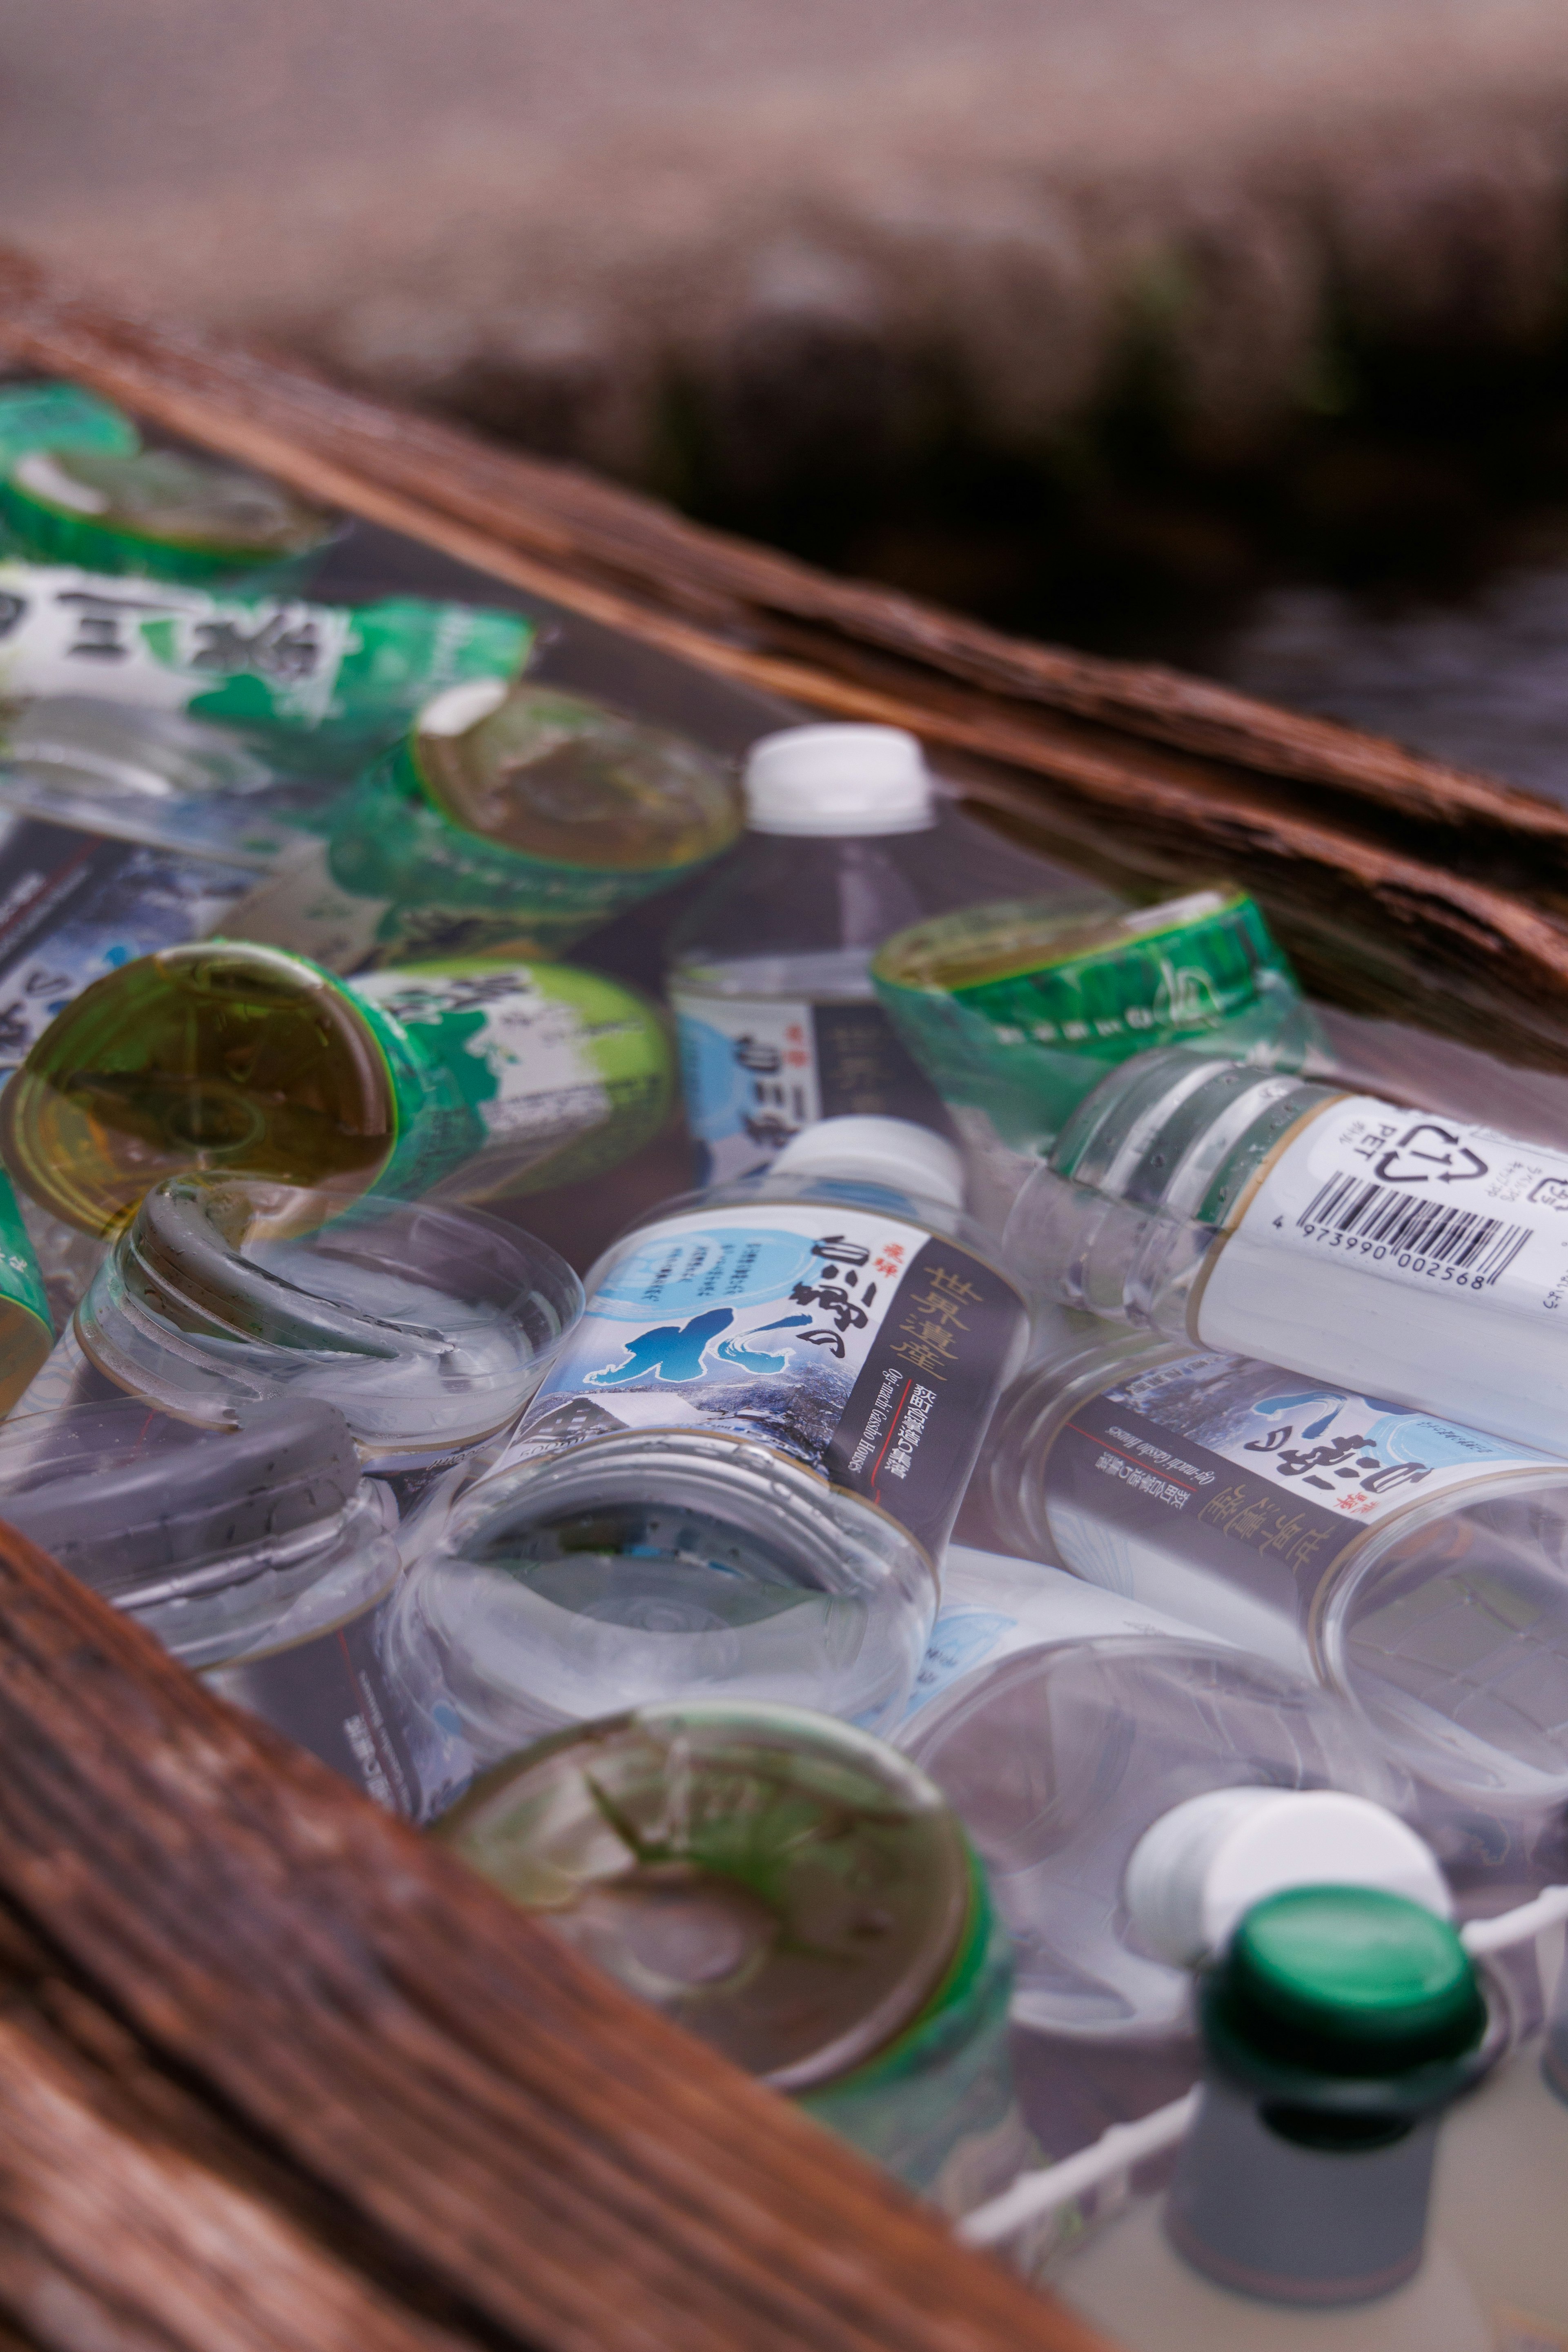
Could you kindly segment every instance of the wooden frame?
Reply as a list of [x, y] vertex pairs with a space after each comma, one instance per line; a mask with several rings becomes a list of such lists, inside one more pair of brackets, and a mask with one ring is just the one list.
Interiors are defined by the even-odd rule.
[[[0, 2342], [64, 2352], [450, 2352], [462, 2346], [563, 2352], [1091, 2352], [1092, 2332], [954, 2241], [931, 2214], [790, 2108], [642, 2009], [454, 1864], [189, 1678], [146, 1638], [16, 1538], [0, 1551]], [[94, 384], [146, 418], [704, 667], [823, 711], [917, 726], [996, 821], [1116, 878], [1238, 872], [1257, 887], [1320, 986], [1385, 1010], [1436, 982], [1426, 1017], [1528, 1061], [1560, 1067], [1568, 1038], [1568, 945], [1561, 928], [1568, 814], [1367, 738], [1180, 677], [1037, 647], [693, 528], [643, 499], [331, 386], [297, 365], [134, 321], [64, 294], [24, 258], [0, 256], [0, 346], [11, 359]]]

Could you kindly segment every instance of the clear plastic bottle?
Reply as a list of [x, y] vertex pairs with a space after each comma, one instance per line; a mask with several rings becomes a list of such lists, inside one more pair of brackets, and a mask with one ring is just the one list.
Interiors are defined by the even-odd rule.
[[343, 1417], [321, 1400], [279, 1399], [250, 1407], [221, 1433], [165, 1417], [123, 1396], [47, 1416], [10, 1420], [0, 1431], [0, 1517], [158, 1638], [178, 1658], [226, 1696], [258, 1714], [390, 1808], [410, 1815], [420, 1808], [416, 1717], [404, 1718], [388, 1685], [381, 1649], [385, 1613], [400, 1569], [386, 1496], [363, 1476]]
[[1255, 1906], [1202, 1987], [1205, 2084], [1163, 2211], [1145, 2200], [1100, 2230], [1051, 2278], [1056, 2292], [1131, 2352], [1252, 2352], [1255, 2347], [1322, 2346], [1326, 2352], [1490, 2352], [1494, 2340], [1449, 2251], [1425, 2246], [1433, 2158], [1440, 2116], [1479, 2073], [1487, 2011], [1472, 1967], [1452, 1928], [1417, 1903], [1373, 1890], [1330, 1885], [1293, 1889]]
[[1383, 1395], [1531, 1445], [1562, 1446], [1568, 1345], [1558, 1328], [1568, 1296], [1568, 1153], [1468, 1123], [1174, 1049], [1128, 1061], [1078, 1108], [1044, 1166], [1019, 1194], [1006, 1230], [1005, 1255], [1022, 1276], [1063, 1303], [1216, 1349], [1261, 1356], [1333, 1384]]
[[996, 1416], [984, 1472], [990, 1506], [1007, 1539], [1097, 1584], [1258, 1653], [1339, 1693], [1426, 1790], [1421, 1818], [1447, 1865], [1519, 1889], [1562, 1874], [1561, 1829], [1568, 1769], [1568, 1462], [1257, 1361], [1102, 1328], [1065, 1336], [1058, 1352], [1022, 1377]]
[[667, 989], [679, 1018], [688, 1118], [700, 1149], [700, 1181], [727, 1181], [764, 1168], [790, 1139], [819, 1118], [845, 1115], [898, 1116], [943, 1129], [947, 1120], [934, 1088], [909, 1055], [879, 1005], [870, 975], [871, 957], [889, 935], [938, 910], [1017, 892], [1021, 882], [1058, 885], [1062, 907], [1100, 912], [1119, 903], [1079, 878], [1009, 849], [963, 818], [939, 813], [936, 790], [916, 738], [891, 728], [816, 724], [770, 734], [752, 748], [744, 777], [748, 832], [736, 856], [672, 932]]
[[846, 1725], [780, 1706], [687, 1704], [651, 1707], [575, 1728], [497, 1768], [439, 1827], [452, 1849], [635, 1992], [856, 2144], [955, 2216], [1006, 2184], [1032, 2151], [1013, 2098], [1007, 2040], [1008, 1948], [980, 1869], [958, 1821], [929, 1780], [887, 1747]]
[[1026, 1338], [1023, 1304], [961, 1215], [958, 1156], [940, 1136], [899, 1121], [849, 1118], [820, 1124], [790, 1146], [770, 1176], [667, 1204], [615, 1245], [589, 1276], [587, 1310], [494, 1470], [458, 1506], [442, 1547], [420, 1565], [399, 1601], [396, 1633], [420, 1684], [438, 1671], [474, 1756], [489, 1761], [569, 1721], [698, 1693], [804, 1704], [878, 1729], [898, 1721], [923, 1653], [937, 1603], [937, 1565], [1000, 1385]]
[[405, 1514], [451, 1469], [515, 1423], [581, 1309], [582, 1285], [556, 1253], [521, 1231], [472, 1210], [372, 1199], [324, 1220], [321, 1196], [243, 1178], [193, 1175], [167, 1180], [150, 1192], [98, 1269], [67, 1331], [16, 1409], [34, 1415], [129, 1395], [184, 1422], [223, 1425], [265, 1400], [289, 1395], [318, 1398], [343, 1413], [367, 1468], [391, 1482]]
[[1327, 1854], [1345, 1879], [1394, 1886], [1446, 1908], [1448, 1897], [1436, 1861], [1394, 1811], [1409, 1799], [1408, 1780], [1380, 1755], [1342, 1703], [1290, 1672], [1222, 1642], [1134, 1630], [1142, 1613], [1136, 1603], [1121, 1603], [1130, 1631], [1084, 1633], [1053, 1571], [1041, 1569], [1034, 1644], [963, 1674], [907, 1722], [897, 1740], [943, 1790], [976, 1843], [1016, 1947], [1015, 2016], [1042, 2033], [1145, 2042], [1185, 2030], [1189, 2008], [1188, 1967], [1217, 1948], [1249, 1900], [1320, 1874]]
[[655, 1008], [618, 983], [563, 965], [508, 965], [462, 960], [406, 967], [344, 983], [300, 956], [226, 939], [161, 951], [118, 967], [68, 1003], [45, 1030], [0, 1097], [0, 1150], [20, 1190], [52, 1218], [93, 1236], [113, 1233], [152, 1183], [187, 1168], [238, 1172], [350, 1198], [362, 1192], [495, 1199], [610, 1165], [658, 1129], [669, 1097], [670, 1066], [663, 1024]]

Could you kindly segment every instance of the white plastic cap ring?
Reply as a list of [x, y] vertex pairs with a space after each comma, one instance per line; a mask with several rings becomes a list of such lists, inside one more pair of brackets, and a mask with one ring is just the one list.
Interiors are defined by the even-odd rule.
[[1436, 1858], [1424, 1840], [1395, 1815], [1370, 1800], [1340, 1791], [1231, 1787], [1207, 1792], [1173, 1808], [1155, 1822], [1135, 1846], [1123, 1874], [1123, 1894], [1135, 1930], [1147, 1950], [1172, 1964], [1191, 1968], [1221, 1951], [1244, 1914], [1258, 1901], [1290, 1887], [1316, 1885], [1370, 1886], [1404, 1895], [1445, 1917], [1452, 1916], [1452, 1896]]
[[500, 708], [510, 691], [510, 682], [498, 677], [467, 680], [447, 688], [423, 707], [415, 722], [416, 735], [447, 738], [462, 737]]
[[791, 1139], [773, 1160], [769, 1174], [808, 1175], [876, 1183], [952, 1209], [963, 1207], [963, 1167], [960, 1154], [944, 1138], [910, 1121], [875, 1116], [844, 1116], [819, 1121]]
[[935, 791], [918, 738], [902, 730], [876, 725], [825, 724], [796, 727], [763, 737], [750, 750], [743, 776], [748, 826], [763, 833], [821, 835], [874, 835], [923, 829], [934, 820]]

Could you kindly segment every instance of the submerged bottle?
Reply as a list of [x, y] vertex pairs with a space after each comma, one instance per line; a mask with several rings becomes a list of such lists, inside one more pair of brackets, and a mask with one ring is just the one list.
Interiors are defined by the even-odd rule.
[[[476, 679], [426, 704], [403, 744], [380, 762], [332, 814], [312, 892], [297, 898], [290, 943], [321, 952], [318, 941], [331, 933], [354, 938], [361, 961], [469, 951], [553, 956], [610, 916], [680, 879], [727, 847], [738, 825], [733, 788], [724, 765], [691, 740], [628, 717], [603, 702], [527, 678], [510, 687], [498, 679]], [[289, 920], [280, 889], [276, 921]]]
[[367, 1467], [391, 1481], [402, 1509], [410, 1513], [438, 1476], [515, 1423], [581, 1309], [581, 1284], [556, 1253], [519, 1230], [468, 1209], [370, 1199], [327, 1216], [336, 1202], [277, 1183], [195, 1174], [166, 1180], [148, 1192], [94, 1276], [66, 1334], [20, 1403], [22, 1413], [41, 1414], [130, 1395], [184, 1422], [222, 1424], [277, 1396], [318, 1398], [343, 1415]]
[[440, 1825], [438, 1834], [460, 1855], [624, 1984], [753, 2075], [772, 2084], [953, 2214], [1010, 2181], [1030, 2147], [1013, 2100], [1007, 2040], [1008, 1948], [961, 1823], [921, 1772], [866, 1734], [793, 1708], [689, 1703], [653, 1706], [574, 1728], [496, 1768]]
[[1395, 1814], [1410, 1790], [1342, 1703], [1290, 1672], [1220, 1641], [1136, 1629], [1143, 1612], [1121, 1603], [1127, 1631], [1085, 1630], [1058, 1573], [1040, 1568], [1026, 1646], [962, 1673], [901, 1727], [897, 1742], [942, 1789], [974, 1839], [1016, 1948], [1015, 2016], [1039, 2032], [1105, 2040], [1152, 2039], [1185, 2031], [1189, 1966], [1218, 1947], [1249, 1900], [1318, 1874], [1327, 1856], [1347, 1879], [1391, 1885], [1447, 1907], [1445, 1884], [1431, 1853]]
[[773, 1176], [668, 1204], [612, 1247], [589, 1276], [587, 1310], [499, 1463], [456, 1509], [444, 1542], [410, 1580], [399, 1605], [397, 1633], [421, 1685], [438, 1672], [473, 1755], [491, 1760], [569, 1721], [697, 1693], [805, 1704], [876, 1729], [895, 1723], [905, 1704], [935, 1615], [938, 1562], [1000, 1384], [1026, 1338], [1023, 1305], [960, 1216], [957, 1155], [939, 1136], [898, 1121], [847, 1119], [819, 1125], [783, 1153]]
[[344, 525], [266, 477], [205, 456], [164, 449], [116, 450], [55, 443], [15, 456], [0, 473], [0, 527], [12, 546], [34, 562], [185, 583], [229, 582], [273, 589], [300, 584]]
[[1378, 1740], [1425, 1784], [1423, 1819], [1446, 1862], [1522, 1885], [1556, 1873], [1568, 1775], [1568, 1464], [1465, 1427], [1259, 1362], [1100, 1328], [1024, 1375], [997, 1414], [984, 1472], [991, 1506], [1009, 1538], [1083, 1577], [1319, 1680], [1346, 1698]]
[[225, 1432], [193, 1427], [122, 1396], [41, 1418], [12, 1418], [0, 1431], [0, 1517], [150, 1633], [226, 1697], [258, 1715], [383, 1803], [407, 1815], [417, 1811], [419, 1768], [413, 1721], [405, 1723], [387, 1684], [381, 1649], [384, 1615], [400, 1568], [381, 1490], [364, 1479], [342, 1416], [321, 1400], [278, 1399], [250, 1407]]
[[86, 1234], [110, 1234], [153, 1182], [187, 1168], [241, 1173], [350, 1198], [365, 1192], [487, 1198], [532, 1190], [612, 1162], [640, 1144], [662, 1122], [671, 1078], [663, 1026], [653, 1008], [617, 983], [566, 968], [440, 962], [341, 982], [306, 960], [237, 940], [173, 948], [124, 965], [84, 990], [45, 1030], [0, 1097], [0, 1152], [20, 1188], [49, 1215]]
[[[939, 1098], [890, 1026], [871, 982], [870, 958], [888, 936], [931, 911], [1017, 886], [1019, 857], [961, 818], [939, 816], [935, 786], [916, 739], [897, 730], [855, 724], [787, 729], [753, 745], [744, 772], [748, 834], [734, 861], [673, 931], [667, 986], [679, 1023], [687, 1115], [700, 1150], [700, 1181], [727, 1181], [764, 1168], [793, 1136], [824, 1117], [889, 1114], [945, 1127]], [[1109, 908], [1112, 899], [1061, 873], [1065, 902]]]
[[1066, 2300], [1131, 2352], [1218, 2352], [1289, 2339], [1349, 2352], [1489, 2352], [1494, 2341], [1450, 2253], [1425, 2248], [1431, 2176], [1439, 2118], [1479, 2074], [1488, 2014], [1473, 1968], [1452, 1928], [1420, 1905], [1377, 1890], [1327, 1885], [1289, 1890], [1255, 1906], [1202, 1987], [1201, 2007], [1206, 2061], [1202, 2096], [1162, 2211], [1146, 2200], [1099, 2231], [1051, 2281]]
[[1260, 1355], [1329, 1382], [1373, 1392], [1538, 1446], [1562, 1444], [1567, 1358], [1556, 1324], [1568, 1296], [1568, 1154], [1479, 1127], [1174, 1049], [1127, 1062], [1082, 1104], [1015, 1204], [1005, 1244], [1009, 1260], [1026, 1277], [1064, 1302], [1215, 1349]]
[[1223, 884], [1138, 908], [1054, 896], [977, 906], [921, 923], [888, 940], [870, 965], [879, 998], [959, 1124], [973, 1156], [1005, 1161], [1014, 1192], [1080, 1101], [1114, 1066], [1139, 1053], [1180, 1041], [1200, 1041], [1243, 1061], [1297, 1069], [1318, 1039], [1318, 1024], [1258, 906], [1245, 892]]

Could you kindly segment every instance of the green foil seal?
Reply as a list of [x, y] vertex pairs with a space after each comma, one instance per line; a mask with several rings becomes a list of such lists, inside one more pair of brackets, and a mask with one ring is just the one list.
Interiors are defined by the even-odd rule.
[[1297, 1066], [1317, 1034], [1290, 967], [1252, 898], [1223, 884], [1148, 908], [1116, 911], [1047, 899], [1004, 902], [942, 917], [897, 933], [879, 951], [870, 968], [879, 998], [911, 1052], [953, 1110], [977, 1114], [1005, 1148], [1033, 1154], [1047, 1149], [1078, 1103], [1120, 1062], [1139, 1052], [1188, 1043], [1288, 1067]]

